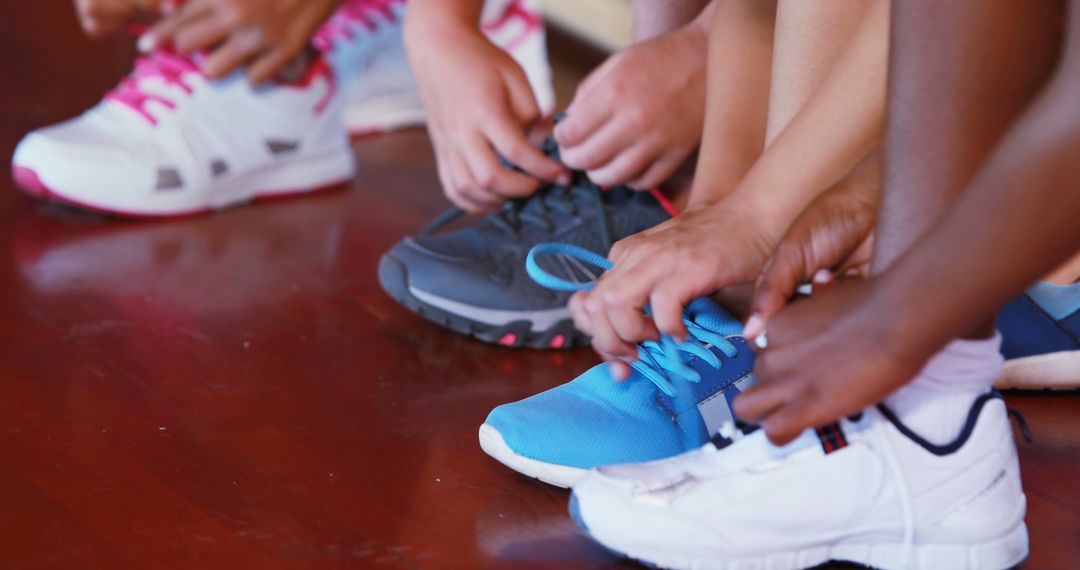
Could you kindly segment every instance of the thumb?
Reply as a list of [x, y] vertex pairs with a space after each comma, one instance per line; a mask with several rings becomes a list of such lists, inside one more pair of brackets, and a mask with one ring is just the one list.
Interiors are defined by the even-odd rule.
[[[784, 308], [795, 293], [798, 286], [809, 276], [805, 274], [805, 259], [802, 248], [789, 242], [784, 242], [778, 248], [759, 277], [755, 289], [752, 307], [752, 314], [762, 321], [766, 321]], [[747, 331], [748, 336], [753, 331]]]

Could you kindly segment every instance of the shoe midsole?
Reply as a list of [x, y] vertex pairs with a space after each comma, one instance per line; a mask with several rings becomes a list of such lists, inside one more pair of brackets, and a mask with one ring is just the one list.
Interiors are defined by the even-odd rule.
[[525, 321], [530, 323], [532, 332], [542, 332], [571, 317], [568, 309], [564, 307], [550, 309], [518, 311], [486, 308], [455, 301], [420, 289], [409, 284], [408, 289], [411, 295], [422, 302], [449, 313], [466, 318], [473, 321], [492, 326], [504, 326], [512, 323]]

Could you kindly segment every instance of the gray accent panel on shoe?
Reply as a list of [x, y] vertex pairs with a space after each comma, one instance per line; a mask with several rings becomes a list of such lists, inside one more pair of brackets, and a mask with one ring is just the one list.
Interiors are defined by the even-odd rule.
[[179, 190], [183, 188], [183, 183], [182, 178], [178, 170], [174, 168], [159, 168], [157, 174], [156, 191], [166, 191]]
[[422, 302], [453, 314], [462, 316], [471, 320], [494, 326], [500, 326], [519, 321], [527, 321], [531, 323], [533, 332], [545, 331], [559, 322], [570, 318], [569, 310], [565, 307], [552, 309], [533, 311], [515, 311], [492, 309], [470, 305], [442, 297], [416, 288], [410, 285], [408, 289], [411, 294]]
[[215, 159], [210, 163], [211, 172], [214, 177], [219, 177], [227, 173], [229, 169], [227, 164], [224, 160], [220, 159]]
[[300, 142], [295, 140], [291, 141], [275, 140], [267, 140], [266, 143], [267, 147], [274, 156], [278, 155], [287, 154], [295, 152], [299, 149]]

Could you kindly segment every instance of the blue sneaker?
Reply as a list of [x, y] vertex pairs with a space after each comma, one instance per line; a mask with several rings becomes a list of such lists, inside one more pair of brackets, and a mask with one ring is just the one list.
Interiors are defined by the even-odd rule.
[[[378, 271], [380, 285], [389, 295], [410, 310], [438, 324], [483, 341], [513, 347], [556, 349], [587, 343], [587, 338], [574, 327], [567, 308], [568, 292], [548, 290], [533, 282], [525, 272], [525, 259], [532, 246], [552, 240], [574, 244], [604, 255], [616, 241], [670, 219], [673, 209], [659, 193], [638, 192], [622, 186], [604, 190], [589, 181], [584, 172], [575, 172], [570, 185], [548, 185], [529, 198], [508, 202], [503, 209], [457, 231], [439, 232], [462, 212], [453, 210], [438, 218], [417, 236], [403, 239], [381, 258]], [[572, 258], [554, 256], [546, 269], [570, 280], [592, 281], [596, 275]], [[543, 147], [548, 156], [559, 157], [552, 138]]]
[[1029, 292], [1017, 297], [998, 313], [997, 326], [1003, 337], [1002, 352], [1006, 359], [1004, 373], [995, 386], [1000, 389], [1039, 389], [1072, 390], [1080, 389], [1080, 310], [1076, 310], [1060, 318], [1056, 318], [1034, 301]]
[[[735, 421], [730, 405], [737, 393], [753, 384], [754, 353], [741, 335], [742, 324], [716, 303], [702, 297], [688, 306], [685, 319], [691, 338], [681, 345], [669, 340], [642, 344], [630, 378], [621, 382], [612, 379], [606, 364], [598, 365], [571, 382], [520, 401], [495, 407], [479, 430], [480, 445], [486, 453], [515, 471], [560, 487], [571, 487], [593, 467], [661, 459], [700, 447], [726, 423]], [[559, 251], [596, 266], [607, 260], [563, 247]], [[549, 286], [583, 288], [577, 285], [550, 278], [542, 281]], [[530, 267], [530, 274], [537, 275], [536, 267]]]

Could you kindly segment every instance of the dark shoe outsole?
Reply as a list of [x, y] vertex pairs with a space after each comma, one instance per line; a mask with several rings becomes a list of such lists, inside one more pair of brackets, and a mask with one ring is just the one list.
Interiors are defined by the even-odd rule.
[[380, 259], [378, 270], [379, 283], [386, 293], [405, 307], [428, 320], [459, 333], [472, 337], [484, 342], [512, 348], [528, 348], [544, 350], [561, 349], [589, 345], [588, 337], [579, 332], [569, 318], [560, 321], [544, 331], [534, 332], [532, 322], [525, 320], [512, 322], [505, 325], [495, 326], [472, 320], [443, 310], [423, 302], [409, 292], [406, 266], [402, 262], [388, 254]]

